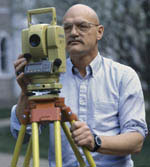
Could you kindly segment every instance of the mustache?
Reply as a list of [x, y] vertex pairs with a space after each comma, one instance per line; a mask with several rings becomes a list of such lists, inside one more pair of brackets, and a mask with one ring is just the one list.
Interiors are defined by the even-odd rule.
[[83, 44], [85, 43], [80, 39], [76, 39], [70, 38], [67, 42], [67, 44], [70, 44], [72, 42], [79, 42]]

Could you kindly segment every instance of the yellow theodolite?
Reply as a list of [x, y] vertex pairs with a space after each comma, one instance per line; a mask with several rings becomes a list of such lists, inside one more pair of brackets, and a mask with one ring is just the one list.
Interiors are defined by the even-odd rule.
[[[32, 134], [29, 141], [25, 158], [23, 163], [23, 167], [29, 167], [32, 151], [33, 153], [33, 167], [40, 167], [39, 154], [39, 138], [38, 125], [43, 122], [50, 123], [54, 123], [55, 143], [55, 155], [56, 167], [62, 167], [61, 137], [61, 133], [60, 126], [61, 125], [63, 129], [81, 167], [85, 167], [86, 165], [80, 153], [71, 136], [70, 131], [65, 122], [69, 121], [71, 125], [77, 118], [75, 114], [71, 112], [71, 109], [65, 105], [64, 98], [59, 97], [60, 90], [62, 86], [59, 82], [59, 78], [60, 74], [65, 72], [66, 68], [65, 40], [65, 36], [64, 32], [63, 27], [56, 24], [56, 13], [55, 8], [51, 7], [52, 8], [45, 8], [30, 10], [27, 12], [28, 20], [28, 28], [22, 31], [22, 51], [24, 55], [27, 59], [28, 63], [25, 67], [24, 71], [24, 75], [30, 79], [30, 84], [28, 84], [27, 88], [29, 104], [25, 110], [21, 122], [21, 126], [15, 148], [11, 163], [11, 167], [17, 167], [17, 164], [19, 157], [26, 130], [27, 124], [32, 124]], [[31, 15], [47, 13], [52, 12], [52, 20], [50, 24], [39, 24], [31, 25]], [[83, 146], [83, 151], [90, 166], [91, 167], [96, 167], [95, 163], [89, 151]]]

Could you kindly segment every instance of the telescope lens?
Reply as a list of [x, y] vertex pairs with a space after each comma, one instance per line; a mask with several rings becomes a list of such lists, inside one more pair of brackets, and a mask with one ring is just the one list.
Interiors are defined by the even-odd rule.
[[33, 36], [32, 34], [29, 40], [30, 43], [32, 47], [37, 47], [40, 43], [40, 38], [37, 34], [33, 34]]

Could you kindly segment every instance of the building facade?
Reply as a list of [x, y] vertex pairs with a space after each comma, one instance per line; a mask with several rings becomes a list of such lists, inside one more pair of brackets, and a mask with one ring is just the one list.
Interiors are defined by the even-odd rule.
[[11, 5], [11, 1], [8, 0], [4, 1], [1, 0], [0, 3], [0, 43], [0, 107], [4, 107], [8, 105], [8, 103], [12, 103], [13, 100], [15, 95], [14, 92], [13, 86], [14, 84], [14, 78], [12, 65], [13, 59], [11, 56], [12, 50], [11, 43], [12, 39], [12, 35], [11, 14], [11, 8], [10, 10]]
[[26, 10], [27, 6], [24, 4], [28, 4], [27, 0], [22, 1], [14, 0], [15, 1], [9, 0], [0, 0], [0, 108], [10, 107], [11, 105], [15, 104], [20, 93], [20, 89], [17, 84], [16, 81], [13, 63], [21, 52], [21, 30], [27, 26], [26, 15]]

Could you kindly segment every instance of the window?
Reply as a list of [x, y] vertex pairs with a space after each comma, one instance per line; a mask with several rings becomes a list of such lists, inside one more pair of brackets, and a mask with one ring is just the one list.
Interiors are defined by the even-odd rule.
[[0, 42], [0, 53], [1, 53], [0, 57], [1, 61], [0, 59], [1, 67], [1, 72], [6, 72], [7, 70], [7, 52], [6, 39], [7, 38], [3, 37]]

